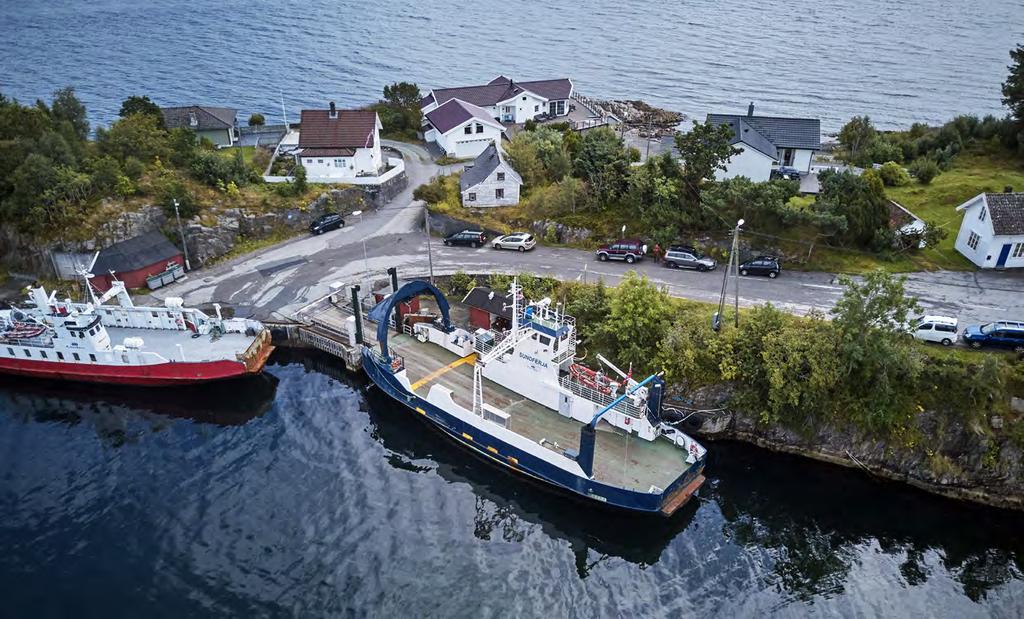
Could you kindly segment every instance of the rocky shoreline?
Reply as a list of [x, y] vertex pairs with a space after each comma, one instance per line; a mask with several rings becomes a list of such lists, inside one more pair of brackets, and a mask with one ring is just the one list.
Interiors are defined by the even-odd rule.
[[[725, 406], [725, 411], [705, 417], [698, 426], [687, 429], [704, 440], [734, 440], [749, 443], [774, 451], [793, 454], [850, 468], [858, 468], [880, 478], [904, 483], [934, 494], [1006, 509], [1024, 510], [1024, 453], [1010, 435], [1000, 416], [990, 413], [977, 416], [983, 420], [974, 424], [964, 423], [965, 415], [946, 414], [936, 411], [924, 411], [916, 417], [918, 440], [901, 445], [896, 439], [884, 439], [849, 426], [829, 424], [798, 429], [760, 423], [757, 415], [728, 408], [729, 388], [721, 387], [699, 393], [701, 407], [714, 408]], [[1016, 410], [1024, 410], [1024, 401], [1015, 397], [1011, 405]]]

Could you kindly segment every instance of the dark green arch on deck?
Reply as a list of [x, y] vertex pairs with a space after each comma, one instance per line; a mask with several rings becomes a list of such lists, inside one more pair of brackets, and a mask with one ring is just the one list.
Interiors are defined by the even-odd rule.
[[377, 337], [383, 358], [387, 361], [391, 360], [388, 350], [387, 342], [388, 334], [388, 319], [394, 309], [398, 304], [426, 293], [432, 294], [437, 301], [442, 317], [444, 329], [450, 332], [451, 326], [448, 301], [440, 290], [428, 282], [417, 280], [403, 285], [400, 289], [372, 308], [368, 314], [368, 318], [377, 322]]

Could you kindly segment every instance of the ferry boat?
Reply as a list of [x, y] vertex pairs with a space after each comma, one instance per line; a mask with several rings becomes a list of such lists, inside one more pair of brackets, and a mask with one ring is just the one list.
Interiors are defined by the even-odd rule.
[[[581, 497], [614, 507], [669, 516], [687, 502], [703, 483], [707, 450], [677, 427], [684, 416], [662, 406], [664, 382], [659, 374], [638, 381], [601, 357], [612, 373], [590, 369], [576, 362], [576, 322], [548, 300], [526, 302], [515, 280], [511, 288], [512, 328], [502, 331], [478, 329], [474, 333], [451, 325], [448, 301], [440, 291], [426, 282], [413, 281], [405, 285], [369, 311], [369, 319], [377, 322], [377, 347], [363, 344], [363, 367], [375, 386], [459, 443], [503, 467]], [[401, 303], [420, 294], [433, 294], [441, 314], [439, 320], [418, 322], [389, 334], [391, 315]]]
[[[107, 292], [98, 298], [86, 279], [91, 301], [83, 303], [57, 299], [40, 286], [29, 289], [29, 307], [0, 310], [0, 373], [65, 380], [149, 386], [199, 383], [258, 373], [262, 370], [273, 348], [268, 330], [259, 322], [246, 319], [224, 319], [215, 304], [216, 316], [212, 317], [197, 309], [184, 307], [181, 298], [167, 298], [163, 307], [136, 307], [122, 282], [116, 280]], [[116, 298], [117, 304], [106, 304]]]

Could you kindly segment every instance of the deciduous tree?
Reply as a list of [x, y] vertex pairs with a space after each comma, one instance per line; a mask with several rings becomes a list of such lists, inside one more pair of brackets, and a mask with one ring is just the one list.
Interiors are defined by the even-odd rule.
[[847, 161], [862, 166], [870, 164], [869, 153], [877, 136], [877, 132], [867, 115], [862, 116], [855, 116], [842, 127], [838, 136], [838, 141], [844, 150]]
[[713, 178], [716, 171], [725, 170], [728, 160], [741, 152], [740, 148], [735, 147], [730, 144], [734, 133], [729, 125], [715, 125], [710, 122], [694, 122], [690, 132], [676, 134], [675, 144], [680, 156], [683, 169], [681, 187], [684, 208], [695, 209], [699, 208], [702, 188], [705, 181]]
[[159, 127], [164, 128], [163, 116], [158, 105], [145, 95], [141, 96], [134, 95], [127, 98], [122, 104], [118, 115], [123, 118], [135, 114], [139, 114], [150, 115], [157, 119]]

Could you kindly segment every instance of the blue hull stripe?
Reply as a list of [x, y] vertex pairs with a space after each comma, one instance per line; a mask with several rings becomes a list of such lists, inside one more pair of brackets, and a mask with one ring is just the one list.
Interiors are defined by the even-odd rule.
[[660, 494], [629, 490], [610, 485], [573, 474], [520, 449], [486, 432], [484, 427], [470, 425], [413, 393], [408, 392], [394, 377], [389, 368], [381, 367], [375, 358], [363, 350], [363, 367], [370, 379], [382, 390], [398, 402], [424, 417], [460, 444], [507, 468], [573, 493], [612, 506], [629, 510], [654, 513], [661, 513], [662, 504], [677, 488], [687, 485], [701, 473], [704, 467], [703, 459], [692, 466]]

